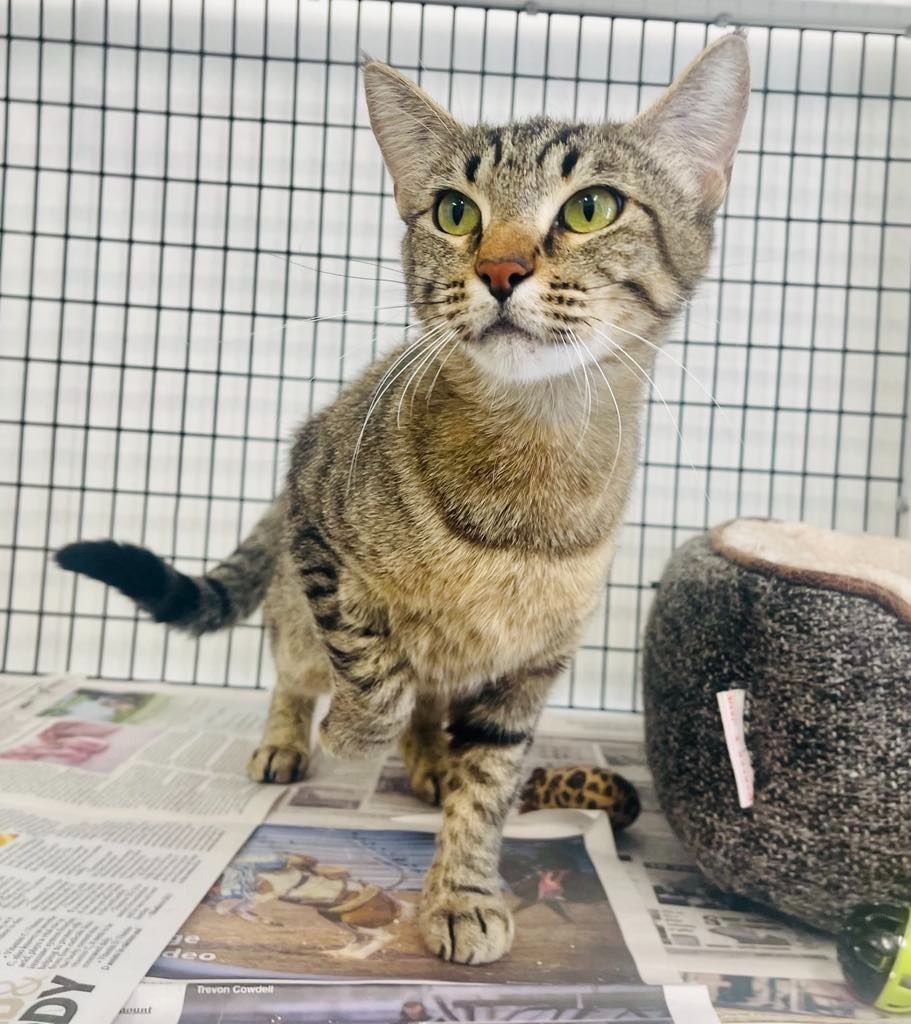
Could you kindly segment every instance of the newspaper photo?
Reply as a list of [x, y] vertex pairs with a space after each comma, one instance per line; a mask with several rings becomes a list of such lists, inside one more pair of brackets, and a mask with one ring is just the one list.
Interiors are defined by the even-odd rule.
[[516, 922], [516, 940], [512, 951], [498, 963], [470, 966], [443, 962], [425, 949], [417, 924], [417, 904], [434, 849], [433, 823], [426, 816], [389, 828], [390, 820], [361, 817], [354, 828], [300, 824], [287, 812], [260, 826], [202, 900], [149, 973], [152, 978], [185, 980], [266, 978], [272, 981], [337, 978], [465, 982], [635, 985], [679, 981], [641, 909], [638, 922], [635, 904], [623, 907], [627, 931], [621, 928], [613, 903], [624, 900], [622, 871], [613, 855], [610, 831], [604, 816], [558, 811], [537, 813], [534, 823], [508, 827], [501, 859], [501, 883]]
[[157, 954], [273, 804], [277, 791], [247, 782], [242, 767], [265, 717], [264, 695], [134, 684], [109, 685], [62, 678], [43, 680], [2, 677], [0, 689], [0, 1022], [49, 1021], [102, 1024], [113, 1021]]

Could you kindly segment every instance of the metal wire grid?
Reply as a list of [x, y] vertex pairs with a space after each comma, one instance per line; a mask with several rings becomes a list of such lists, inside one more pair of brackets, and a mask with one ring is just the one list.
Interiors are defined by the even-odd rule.
[[[139, 619], [125, 600], [49, 568], [48, 552], [74, 536], [115, 536], [147, 544], [193, 572], [226, 553], [253, 523], [279, 484], [290, 429], [403, 332], [406, 321], [397, 257], [401, 229], [357, 87], [357, 60], [362, 49], [402, 67], [463, 118], [498, 121], [542, 111], [590, 118], [631, 116], [718, 30], [694, 23], [548, 15], [453, 6], [325, 0], [248, 5], [210, 0], [102, 3], [17, 0], [2, 13], [3, 187], [0, 193], [0, 453], [0, 580], [6, 579], [2, 646], [4, 671], [72, 670], [109, 678], [144, 678], [231, 685], [270, 685], [271, 668], [258, 622], [195, 643]], [[613, 576], [572, 670], [555, 691], [555, 702], [587, 707], [638, 708], [638, 642], [655, 580], [674, 545], [735, 513], [800, 518], [846, 530], [903, 531], [911, 267], [911, 40], [877, 35], [753, 29], [754, 94], [709, 280], [688, 308], [657, 370], [647, 415], [643, 463]]]

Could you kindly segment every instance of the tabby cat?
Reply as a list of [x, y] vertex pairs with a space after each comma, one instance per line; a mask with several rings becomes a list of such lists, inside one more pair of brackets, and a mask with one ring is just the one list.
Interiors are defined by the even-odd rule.
[[494, 961], [510, 949], [515, 927], [497, 877], [502, 825], [516, 794], [522, 761], [550, 686], [567, 664], [605, 583], [637, 458], [640, 418], [656, 346], [708, 267], [715, 212], [725, 194], [749, 95], [748, 49], [742, 34], [724, 35], [701, 54], [651, 108], [628, 123], [573, 124], [540, 117], [498, 128], [461, 125], [405, 76], [375, 60], [362, 68], [371, 123], [394, 184], [397, 205], [406, 227], [401, 255], [408, 292], [420, 326], [419, 338], [373, 366], [297, 432], [285, 489], [251, 534], [228, 559], [200, 578], [186, 577], [144, 549], [107, 541], [75, 543], [57, 553], [59, 565], [114, 585], [159, 620], [196, 634], [231, 626], [262, 603], [278, 674], [265, 734], [248, 767], [254, 780], [285, 783], [301, 778], [307, 768], [315, 696], [328, 690], [332, 701], [318, 731], [325, 750], [347, 759], [373, 756], [398, 740], [417, 795], [442, 806], [443, 822], [418, 917], [425, 942], [440, 958], [465, 964]]

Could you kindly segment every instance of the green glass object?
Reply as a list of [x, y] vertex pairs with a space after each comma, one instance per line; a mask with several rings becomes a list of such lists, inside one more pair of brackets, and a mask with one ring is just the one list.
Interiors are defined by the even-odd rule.
[[853, 910], [838, 942], [838, 955], [845, 977], [859, 998], [886, 1012], [911, 1014], [911, 908], [885, 905], [862, 905]]

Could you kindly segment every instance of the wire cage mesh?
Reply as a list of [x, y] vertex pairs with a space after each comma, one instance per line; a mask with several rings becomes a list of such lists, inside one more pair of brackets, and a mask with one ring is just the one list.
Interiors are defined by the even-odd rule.
[[[69, 670], [93, 676], [246, 686], [271, 685], [271, 667], [258, 620], [197, 643], [141, 619], [124, 598], [56, 571], [48, 552], [76, 537], [112, 536], [145, 544], [192, 572], [228, 553], [281, 486], [287, 438], [295, 426], [408, 329], [397, 251], [402, 231], [359, 90], [358, 60], [364, 50], [403, 69], [464, 120], [502, 121], [542, 112], [585, 119], [626, 118], [646, 104], [721, 28], [695, 22], [546, 13], [413, 2], [165, 0], [12, 0], [1, 12], [2, 178], [0, 197], [0, 560], [2, 669], [20, 672]], [[911, 40], [887, 34], [759, 28], [750, 29], [754, 93], [709, 276], [679, 321], [654, 374], [639, 475], [611, 579], [570, 672], [553, 692], [556, 704], [637, 710], [638, 645], [654, 582], [673, 547], [708, 525], [739, 514], [800, 518], [845, 530], [904, 532], [911, 244]]]

